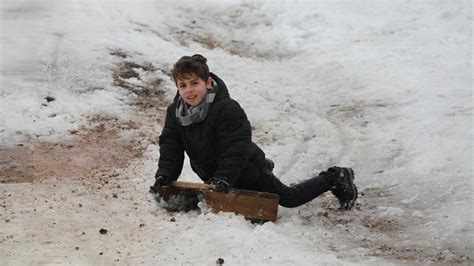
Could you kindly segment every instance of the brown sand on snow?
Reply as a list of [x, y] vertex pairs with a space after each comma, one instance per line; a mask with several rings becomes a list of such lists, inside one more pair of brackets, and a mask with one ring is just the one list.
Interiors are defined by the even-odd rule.
[[[37, 181], [52, 178], [69, 178], [92, 179], [97, 178], [103, 180], [114, 175], [114, 169], [126, 167], [128, 161], [141, 156], [149, 144], [156, 144], [159, 134], [156, 130], [162, 122], [167, 104], [164, 98], [164, 94], [160, 79], [156, 79], [147, 86], [138, 86], [127, 82], [126, 78], [133, 77], [139, 78], [139, 74], [134, 69], [140, 68], [146, 71], [157, 71], [154, 67], [148, 64], [139, 64], [124, 60], [118, 64], [112, 72], [113, 84], [122, 88], [137, 96], [132, 106], [135, 110], [133, 121], [124, 123], [115, 118], [94, 117], [89, 119], [88, 124], [83, 126], [81, 130], [75, 130], [68, 132], [75, 136], [72, 140], [54, 143], [48, 142], [32, 142], [15, 146], [11, 148], [0, 148], [0, 183]], [[119, 136], [120, 131], [133, 130], [140, 129], [138, 135], [131, 138], [124, 139]], [[126, 54], [120, 51], [111, 51], [111, 55], [126, 58]]]
[[105, 172], [112, 172], [114, 169], [124, 167], [129, 160], [141, 156], [143, 151], [143, 147], [132, 140], [123, 140], [118, 135], [118, 129], [114, 127], [114, 122], [106, 121], [93, 128], [85, 131], [82, 135], [77, 136], [73, 141], [54, 143], [35, 143], [26, 145], [22, 145], [7, 149], [2, 149], [0, 156], [0, 160], [2, 163], [0, 167], [0, 182], [4, 183], [15, 182], [28, 182], [37, 181], [50, 178], [91, 178], [95, 176], [98, 177]]

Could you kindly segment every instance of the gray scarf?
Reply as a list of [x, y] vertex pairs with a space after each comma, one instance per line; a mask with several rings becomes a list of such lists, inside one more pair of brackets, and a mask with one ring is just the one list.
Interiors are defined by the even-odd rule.
[[192, 124], [201, 122], [205, 119], [209, 109], [215, 98], [218, 86], [216, 82], [212, 79], [212, 89], [208, 90], [206, 95], [203, 100], [199, 105], [193, 107], [188, 104], [179, 96], [176, 109], [176, 116], [178, 120], [182, 126], [188, 126]]

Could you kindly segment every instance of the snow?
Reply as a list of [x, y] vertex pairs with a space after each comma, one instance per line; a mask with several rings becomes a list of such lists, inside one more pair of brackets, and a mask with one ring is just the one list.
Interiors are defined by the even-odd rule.
[[[279, 208], [279, 219], [274, 223], [255, 225], [238, 216], [197, 212], [169, 214], [153, 202], [147, 190], [152, 180], [159, 154], [157, 145], [149, 145], [146, 155], [120, 171], [120, 176], [108, 183], [121, 186], [119, 200], [108, 197], [113, 189], [93, 190], [74, 180], [0, 184], [1, 200], [8, 207], [1, 217], [12, 221], [3, 223], [0, 230], [0, 264], [157, 264], [212, 264], [221, 256], [227, 264], [284, 265], [403, 263], [382, 257], [356, 242], [366, 238], [381, 243], [409, 243], [434, 250], [444, 259], [460, 259], [460, 255], [473, 257], [473, 191], [472, 5], [471, 1], [291, 1], [179, 1], [18, 1], [8, 0], [1, 3], [1, 111], [0, 124], [3, 148], [36, 141], [68, 141], [71, 137], [68, 130], [80, 128], [92, 116], [114, 117], [124, 122], [132, 120], [131, 103], [135, 96], [125, 89], [113, 85], [111, 70], [119, 61], [110, 51], [126, 51], [137, 63], [150, 63], [158, 69], [142, 80], [131, 78], [127, 82], [141, 85], [156, 77], [164, 79], [168, 100], [174, 95], [175, 89], [167, 74], [179, 56], [200, 53], [207, 57], [210, 68], [227, 83], [232, 97], [243, 106], [254, 128], [253, 137], [275, 163], [275, 174], [288, 184], [300, 181], [333, 165], [352, 166], [355, 170], [363, 208], [342, 214], [332, 212], [326, 219], [320, 199], [296, 209]], [[376, 219], [392, 219], [402, 224], [396, 233], [372, 234], [357, 222]], [[182, 179], [197, 181], [186, 161]], [[332, 226], [325, 219], [349, 221]], [[99, 229], [106, 227], [111, 233], [99, 236]]]

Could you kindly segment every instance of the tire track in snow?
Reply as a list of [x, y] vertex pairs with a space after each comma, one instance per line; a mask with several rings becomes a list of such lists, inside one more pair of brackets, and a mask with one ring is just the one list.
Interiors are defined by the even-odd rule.
[[393, 105], [385, 103], [373, 103], [357, 102], [350, 105], [334, 105], [326, 112], [328, 121], [332, 123], [337, 129], [342, 148], [338, 154], [332, 161], [336, 164], [339, 162], [345, 162], [347, 157], [352, 157], [354, 167], [359, 167], [364, 175], [370, 175], [376, 173], [380, 173], [390, 169], [394, 165], [394, 160], [400, 156], [402, 152], [402, 148], [395, 139], [377, 140], [385, 144], [381, 147], [379, 143], [373, 143], [375, 140], [370, 137], [378, 137], [371, 134], [370, 127], [379, 127], [379, 130], [383, 130], [379, 120], [380, 117], [375, 116], [375, 122], [373, 114], [380, 113], [382, 109], [391, 108]]
[[[265, 92], [258, 92], [260, 97], [259, 101], [265, 101], [261, 105], [276, 113], [275, 122], [261, 121], [258, 126], [265, 127], [271, 127], [270, 140], [277, 140], [273, 143], [264, 140], [268, 138], [262, 132], [265, 128], [258, 128], [254, 131], [258, 142], [264, 142], [268, 155], [276, 160], [276, 171], [279, 177], [295, 182], [310, 178], [321, 171], [326, 169], [328, 164], [328, 153], [331, 154], [331, 149], [328, 144], [322, 145], [318, 145], [322, 139], [328, 142], [334, 142], [326, 128], [322, 130], [322, 126], [329, 123], [323, 117], [315, 116], [313, 110], [306, 109], [295, 104], [289, 99], [282, 102], [281, 97], [269, 95]], [[294, 173], [300, 173], [295, 176]], [[251, 109], [248, 113], [252, 113]]]

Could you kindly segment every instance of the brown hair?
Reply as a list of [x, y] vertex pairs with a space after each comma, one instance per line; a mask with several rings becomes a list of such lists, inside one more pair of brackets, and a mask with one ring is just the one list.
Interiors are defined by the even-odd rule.
[[178, 78], [188, 78], [194, 75], [198, 76], [200, 78], [206, 82], [209, 78], [209, 69], [206, 63], [207, 59], [203, 56], [199, 54], [196, 54], [192, 56], [183, 56], [173, 65], [172, 74], [174, 81], [176, 82]]

